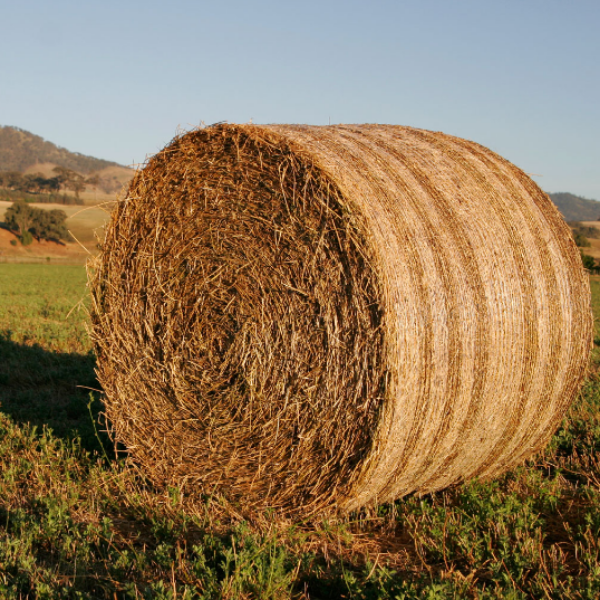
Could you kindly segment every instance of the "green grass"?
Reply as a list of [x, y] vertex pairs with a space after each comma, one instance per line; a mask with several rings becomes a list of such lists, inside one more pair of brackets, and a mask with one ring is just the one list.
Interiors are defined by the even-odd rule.
[[[468, 484], [422, 498], [412, 497], [334, 522], [289, 524], [269, 514], [257, 515], [249, 522], [240, 521], [215, 498], [193, 504], [174, 489], [154, 489], [133, 466], [116, 457], [102, 424], [94, 376], [94, 359], [85, 330], [85, 274], [82, 267], [0, 264], [0, 598], [156, 598], [160, 599], [225, 598], [406, 598], [599, 598], [600, 590], [600, 351], [594, 349], [589, 377], [580, 396], [546, 451], [524, 466], [493, 482]], [[592, 279], [594, 312], [600, 315], [600, 279]], [[596, 345], [600, 344], [600, 331], [596, 323]]]
[[[85, 327], [86, 317], [85, 294], [86, 276], [84, 267], [70, 266], [28, 265], [2, 264], [0, 268], [0, 409], [10, 416], [18, 423], [30, 423], [40, 428], [47, 424], [59, 436], [80, 436], [85, 447], [98, 450], [97, 440], [93, 433], [88, 407], [91, 389], [98, 389], [94, 371], [95, 361]], [[91, 404], [96, 414], [100, 404], [96, 402]]]
[[600, 276], [592, 276], [590, 283], [592, 294], [592, 308], [595, 318], [594, 322], [595, 346], [600, 345]]
[[86, 277], [85, 268], [78, 266], [31, 265], [3, 264], [0, 267], [0, 330], [3, 336], [11, 338], [15, 343], [26, 345], [38, 345], [46, 350], [54, 352], [86, 354], [92, 350], [86, 331]]

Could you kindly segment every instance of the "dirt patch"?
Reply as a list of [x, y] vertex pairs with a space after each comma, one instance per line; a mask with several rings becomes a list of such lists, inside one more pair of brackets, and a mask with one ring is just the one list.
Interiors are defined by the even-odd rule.
[[[0, 262], [54, 262], [80, 264], [84, 264], [89, 254], [83, 248], [76, 243], [69, 243], [61, 244], [54, 242], [44, 240], [39, 242], [35, 240], [29, 246], [23, 246], [15, 235], [6, 229], [0, 228]], [[12, 242], [17, 242], [14, 246]]]

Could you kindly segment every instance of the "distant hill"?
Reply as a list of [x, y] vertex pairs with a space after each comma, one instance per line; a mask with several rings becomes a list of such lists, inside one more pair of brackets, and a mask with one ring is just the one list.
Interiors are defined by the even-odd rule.
[[562, 214], [566, 221], [595, 221], [600, 219], [600, 202], [565, 192], [558, 193], [547, 193]]
[[69, 151], [50, 142], [37, 135], [16, 127], [8, 126], [0, 126], [0, 171], [16, 171], [26, 174], [41, 174], [46, 177], [53, 177], [53, 168], [59, 166], [73, 171], [85, 177], [93, 174], [98, 176], [97, 188], [108, 194], [117, 191], [130, 180], [133, 175], [133, 170], [113, 162]]
[[92, 172], [101, 170], [108, 167], [121, 166], [116, 163], [69, 151], [45, 140], [41, 137], [19, 128], [8, 126], [0, 126], [0, 171], [17, 171], [22, 172], [39, 163], [52, 163], [86, 175]]

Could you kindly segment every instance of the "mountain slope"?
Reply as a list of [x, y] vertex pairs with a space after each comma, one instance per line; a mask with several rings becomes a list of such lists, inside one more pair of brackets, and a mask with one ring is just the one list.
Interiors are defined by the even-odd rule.
[[600, 219], [600, 202], [565, 192], [547, 193], [562, 214], [566, 221], [595, 221]]
[[0, 126], [0, 171], [16, 171], [23, 172], [37, 164], [44, 163], [50, 163], [73, 170], [84, 175], [110, 167], [126, 168], [116, 163], [69, 151], [45, 140], [41, 137], [24, 130], [9, 126]]

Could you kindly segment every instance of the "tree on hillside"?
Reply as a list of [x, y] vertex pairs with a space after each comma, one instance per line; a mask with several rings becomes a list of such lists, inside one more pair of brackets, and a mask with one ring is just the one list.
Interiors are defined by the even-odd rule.
[[32, 207], [24, 201], [19, 201], [14, 203], [6, 210], [4, 219], [7, 227], [18, 235], [21, 240], [25, 232], [30, 230], [34, 224], [35, 210], [41, 210]]
[[6, 211], [5, 216], [5, 224], [11, 231], [15, 232], [23, 243], [31, 236], [35, 237], [38, 241], [42, 240], [59, 241], [68, 239], [69, 235], [65, 223], [67, 216], [64, 211], [57, 209], [47, 211], [30, 205], [22, 201], [14, 202]]
[[23, 176], [23, 182], [22, 191], [38, 194], [44, 192], [50, 193], [59, 191], [60, 185], [57, 177], [47, 178], [39, 173], [34, 174], [27, 174]]
[[94, 173], [86, 179], [85, 182], [86, 185], [90, 185], [93, 187], [94, 191], [94, 196], [96, 200], [97, 198], [97, 192], [98, 186], [100, 182], [100, 178], [98, 174]]
[[74, 173], [73, 171], [67, 168], [61, 166], [57, 166], [53, 168], [53, 173], [55, 173], [55, 179], [58, 181], [59, 189], [66, 187], [71, 178]]
[[0, 171], [0, 187], [11, 190], [39, 194], [44, 192], [49, 193], [59, 192], [60, 182], [58, 177], [47, 178], [39, 173], [22, 175], [20, 172], [8, 171], [4, 172]]
[[13, 190], [21, 190], [24, 185], [24, 180], [23, 176], [20, 172], [14, 171], [4, 171], [0, 173], [0, 187], [1, 187]]
[[79, 199], [79, 193], [85, 189], [85, 181], [84, 177], [76, 173], [69, 183], [69, 189], [75, 192], [75, 196]]
[[79, 198], [79, 193], [85, 189], [85, 178], [78, 173], [65, 167], [57, 166], [52, 170], [56, 174], [55, 179], [59, 182], [59, 186], [74, 191], [76, 198]]
[[85, 184], [93, 186], [95, 190], [96, 189], [100, 182], [100, 178], [98, 174], [94, 173], [85, 180]]
[[30, 230], [33, 236], [39, 241], [42, 239], [55, 241], [66, 240], [70, 237], [65, 224], [66, 214], [64, 211], [57, 209], [47, 211], [38, 208], [39, 212], [34, 222], [33, 226]]

